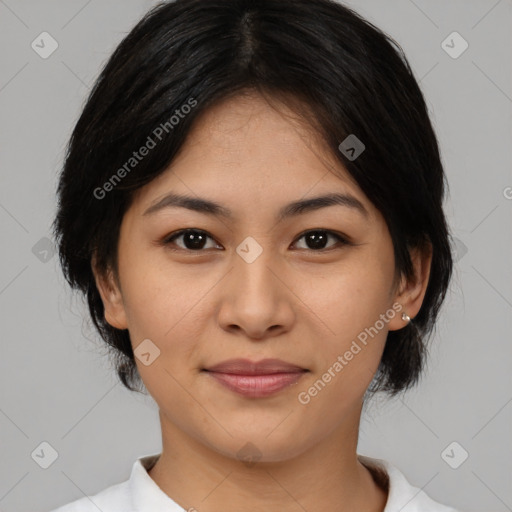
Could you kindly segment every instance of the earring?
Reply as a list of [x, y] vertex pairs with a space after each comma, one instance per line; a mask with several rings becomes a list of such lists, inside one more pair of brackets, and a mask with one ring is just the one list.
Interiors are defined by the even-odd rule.
[[411, 319], [406, 313], [402, 313], [402, 317], [401, 315], [402, 320], [408, 323], [412, 320]]

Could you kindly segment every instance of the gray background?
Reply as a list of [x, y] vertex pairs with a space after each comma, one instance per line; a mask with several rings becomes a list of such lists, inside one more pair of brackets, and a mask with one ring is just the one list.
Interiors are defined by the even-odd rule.
[[[102, 1], [96, 0], [0, 0], [0, 41], [1, 63], [0, 92], [0, 220], [2, 247], [0, 258], [1, 357], [0, 361], [0, 508], [3, 512], [48, 510], [128, 478], [135, 458], [160, 451], [161, 446], [157, 407], [151, 398], [129, 393], [118, 383], [90, 322], [81, 320], [87, 311], [82, 301], [70, 293], [59, 269], [57, 257], [45, 245], [55, 210], [55, 185], [67, 139], [100, 67], [137, 20], [155, 1], [145, 0]], [[512, 187], [511, 160], [511, 1], [363, 0], [346, 2], [401, 43], [424, 92], [440, 143], [450, 189], [446, 210], [452, 230], [459, 241], [455, 275], [431, 348], [431, 358], [423, 381], [403, 399], [375, 401], [362, 421], [359, 453], [391, 460], [411, 481], [435, 499], [468, 511], [512, 511], [512, 464], [511, 307]], [[51, 56], [43, 60], [30, 46], [42, 31], [48, 31], [60, 46]], [[452, 469], [440, 455], [454, 440], [470, 454], [458, 469]], [[42, 469], [30, 455], [46, 440], [59, 454], [49, 469]], [[470, 44], [458, 58], [451, 58], [440, 44], [455, 30]], [[456, 447], [451, 460], [460, 458], [462, 448]]]

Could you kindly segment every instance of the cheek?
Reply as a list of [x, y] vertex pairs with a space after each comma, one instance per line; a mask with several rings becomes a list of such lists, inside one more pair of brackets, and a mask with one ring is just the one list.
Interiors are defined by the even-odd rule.
[[[144, 279], [132, 281], [133, 289], [126, 307], [131, 340], [139, 373], [148, 391], [159, 402], [164, 401], [169, 408], [191, 406], [193, 403], [186, 403], [187, 396], [180, 384], [191, 378], [196, 367], [198, 345], [197, 340], [201, 338], [201, 332], [205, 329], [200, 319], [202, 304], [201, 300], [205, 293], [202, 286], [186, 286], [178, 279], [163, 281], [160, 276], [145, 274]], [[146, 365], [143, 358], [136, 357], [143, 352], [156, 353], [150, 356], [150, 364]]]
[[330, 272], [329, 276], [307, 287], [303, 288], [302, 292], [314, 313], [328, 326], [331, 335], [345, 339], [355, 337], [361, 330], [374, 324], [380, 314], [385, 312], [389, 307], [389, 292], [392, 282], [392, 264], [376, 257], [361, 252], [358, 258], [354, 258], [348, 265], [339, 267]]
[[378, 368], [387, 338], [387, 325], [379, 316], [388, 312], [380, 295], [361, 292], [358, 293], [340, 294], [340, 306], [324, 316], [325, 322], [329, 324], [334, 333], [324, 337], [318, 337], [314, 356], [315, 362], [311, 378], [297, 390], [297, 401], [305, 407], [309, 417], [323, 417], [326, 428], [338, 423], [340, 419], [347, 416], [352, 408], [359, 405]]
[[176, 328], [181, 326], [188, 313], [207, 291], [207, 283], [202, 280], [194, 279], [194, 275], [177, 267], [172, 268], [166, 260], [163, 249], [144, 249], [144, 238], [137, 244], [133, 243], [124, 247], [124, 252], [120, 251], [119, 266], [122, 277], [124, 305], [132, 340], [135, 345], [145, 338], [154, 339], [156, 343], [162, 343], [172, 337]]
[[203, 326], [200, 320], [201, 312], [205, 304], [204, 297], [209, 287], [198, 284], [192, 285], [189, 281], [185, 283], [178, 279], [169, 280], [165, 282], [160, 279], [153, 280], [147, 276], [137, 288], [137, 293], [129, 295], [129, 300], [125, 302], [125, 309], [127, 313], [129, 330], [132, 337], [132, 342], [135, 346], [142, 339], [149, 338], [163, 350], [183, 351], [187, 350], [198, 336]]
[[[124, 293], [126, 297], [125, 308], [132, 345], [136, 356], [135, 360], [141, 377], [150, 393], [155, 397], [165, 396], [172, 404], [182, 406], [183, 390], [177, 382], [184, 383], [193, 377], [201, 359], [201, 345], [198, 340], [204, 339], [212, 314], [211, 305], [208, 301], [208, 292], [218, 279], [210, 273], [201, 278], [190, 269], [186, 271], [163, 271], [160, 262], [146, 259], [142, 265], [132, 267], [130, 277], [125, 279]], [[151, 343], [144, 341], [149, 348], [159, 354], [150, 365], [145, 365], [137, 356], [143, 349], [142, 341], [150, 339]]]
[[[336, 274], [332, 274], [328, 280], [322, 280], [322, 285], [310, 290], [308, 297], [314, 313], [321, 321], [318, 325], [322, 324], [328, 327], [327, 334], [319, 340], [322, 351], [317, 368], [321, 381], [318, 387], [322, 389], [323, 383], [328, 392], [322, 391], [328, 401], [331, 397], [335, 401], [357, 394], [363, 395], [379, 364], [387, 337], [388, 323], [396, 313], [391, 308], [388, 295], [392, 280], [393, 259], [379, 258], [374, 254], [361, 252], [360, 256]], [[345, 399], [339, 403], [346, 403]]]

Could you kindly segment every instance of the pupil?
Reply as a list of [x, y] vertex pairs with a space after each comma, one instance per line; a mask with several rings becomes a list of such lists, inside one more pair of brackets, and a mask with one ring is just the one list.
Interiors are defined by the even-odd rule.
[[312, 232], [306, 236], [306, 240], [310, 242], [311, 242], [310, 247], [311, 248], [316, 249], [320, 249], [324, 248], [327, 240], [327, 237], [325, 233], [319, 232]]
[[[205, 239], [204, 235], [198, 232], [193, 231], [185, 234], [184, 239], [186, 247], [190, 249], [200, 249], [204, 245]], [[194, 242], [194, 237], [196, 237], [196, 239]]]

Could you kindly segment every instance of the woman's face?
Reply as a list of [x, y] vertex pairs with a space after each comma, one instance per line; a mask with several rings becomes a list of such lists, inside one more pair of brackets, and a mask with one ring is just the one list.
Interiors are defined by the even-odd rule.
[[[141, 378], [159, 407], [162, 421], [219, 453], [238, 459], [242, 448], [255, 451], [262, 462], [290, 459], [339, 431], [357, 429], [364, 394], [378, 366], [388, 331], [404, 327], [401, 311], [412, 316], [419, 308], [423, 295], [397, 295], [393, 286], [394, 262], [392, 242], [384, 219], [339, 164], [311, 135], [270, 107], [259, 95], [233, 98], [205, 112], [169, 169], [138, 192], [121, 225], [118, 262], [120, 290], [114, 286], [109, 296], [100, 285], [107, 321], [118, 328], [128, 328]], [[256, 362], [269, 358], [281, 360], [307, 371], [279, 377], [225, 378], [240, 385], [241, 392], [231, 389], [205, 369], [236, 357]], [[159, 202], [169, 193], [217, 203], [230, 217]], [[348, 196], [345, 204], [287, 209], [290, 204], [332, 194]], [[182, 229], [201, 230], [202, 234], [179, 235], [170, 241], [170, 235]], [[285, 386], [273, 391], [262, 383], [272, 381]], [[264, 387], [250, 395], [254, 381]]]

